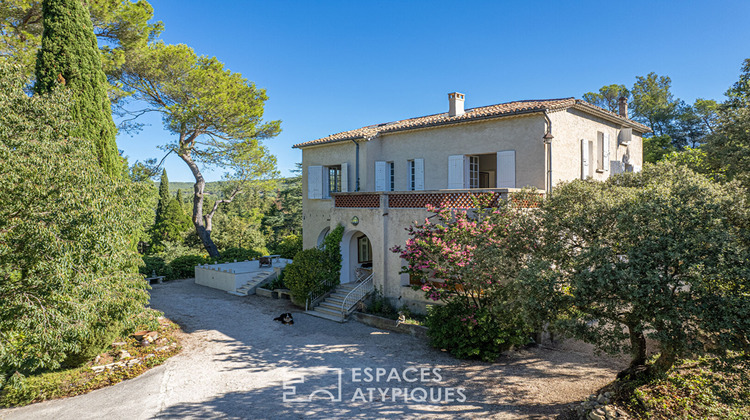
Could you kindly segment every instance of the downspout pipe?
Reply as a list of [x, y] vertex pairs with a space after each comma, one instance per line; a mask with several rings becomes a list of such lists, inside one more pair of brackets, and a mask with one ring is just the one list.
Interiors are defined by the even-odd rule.
[[355, 154], [355, 192], [359, 192], [360, 190], [360, 168], [359, 170], [360, 163], [359, 152], [360, 147], [358, 142], [356, 140], [352, 139], [351, 141], [355, 144], [356, 149]]
[[547, 123], [547, 129], [543, 139], [546, 151], [546, 157], [545, 161], [546, 165], [546, 192], [548, 195], [551, 194], [552, 186], [552, 163], [551, 142], [554, 137], [552, 134], [552, 124], [551, 120], [548, 115], [546, 109], [543, 114], [545, 119]]

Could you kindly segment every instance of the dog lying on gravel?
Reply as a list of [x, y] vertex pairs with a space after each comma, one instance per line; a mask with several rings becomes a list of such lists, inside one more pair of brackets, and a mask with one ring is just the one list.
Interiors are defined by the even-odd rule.
[[274, 318], [274, 321], [278, 321], [285, 325], [293, 325], [294, 323], [293, 318], [291, 313], [284, 313], [279, 316], [280, 317]]

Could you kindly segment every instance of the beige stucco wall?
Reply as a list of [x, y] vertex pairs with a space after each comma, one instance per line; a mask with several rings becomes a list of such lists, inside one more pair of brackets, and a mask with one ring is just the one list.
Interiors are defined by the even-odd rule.
[[[330, 223], [332, 227], [340, 224], [345, 227], [342, 243], [342, 274], [341, 281], [346, 282], [353, 278], [353, 270], [358, 264], [355, 251], [350, 255], [346, 255], [361, 234], [365, 234], [370, 239], [372, 246], [373, 269], [375, 286], [388, 298], [395, 307], [399, 308], [404, 305], [417, 312], [424, 312], [427, 304], [432, 303], [424, 299], [422, 292], [416, 292], [411, 289], [407, 275], [398, 274], [404, 263], [398, 255], [390, 250], [395, 246], [405, 244], [408, 237], [405, 227], [424, 220], [430, 213], [422, 209], [394, 209], [382, 207], [375, 209], [349, 208], [332, 208]], [[360, 220], [357, 226], [352, 226], [351, 221], [355, 215]]]
[[361, 161], [361, 171], [365, 174], [362, 185], [362, 191], [374, 191], [375, 161], [393, 161], [395, 173], [395, 191], [408, 191], [407, 160], [419, 158], [424, 159], [424, 190], [436, 190], [448, 188], [448, 160], [450, 155], [467, 155], [494, 154], [499, 151], [516, 150], [516, 187], [531, 186], [544, 189], [544, 152], [542, 138], [544, 131], [544, 118], [539, 114], [530, 115], [402, 132], [382, 135], [367, 143], [367, 153]]
[[[628, 146], [620, 145], [618, 140], [621, 129], [620, 125], [587, 114], [572, 108], [566, 110], [550, 113], [549, 117], [552, 122], [552, 133], [554, 137], [551, 144], [552, 156], [552, 184], [555, 185], [562, 181], [568, 181], [581, 178], [582, 166], [581, 140], [585, 139], [593, 143], [595, 153], [597, 149], [597, 132], [607, 132], [610, 136], [610, 160], [622, 160], [624, 154], [628, 153], [631, 164], [641, 167], [643, 163], [642, 158], [642, 136], [634, 130], [631, 142]], [[605, 180], [609, 175], [610, 171], [596, 172], [596, 163], [591, 161], [593, 178], [599, 180]]]

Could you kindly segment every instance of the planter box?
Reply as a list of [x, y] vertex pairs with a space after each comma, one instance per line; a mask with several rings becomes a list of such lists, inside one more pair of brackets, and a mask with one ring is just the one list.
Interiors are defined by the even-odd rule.
[[277, 294], [274, 291], [260, 287], [256, 289], [256, 294], [260, 296], [271, 298], [278, 298]]
[[[279, 299], [291, 299], [291, 294], [289, 289], [275, 289], [274, 291]], [[303, 304], [304, 306], [304, 301]]]
[[428, 340], [427, 327], [413, 324], [404, 324], [396, 325], [398, 321], [370, 314], [359, 312], [352, 312], [351, 317], [357, 321], [373, 327], [400, 333], [406, 333], [418, 338]]

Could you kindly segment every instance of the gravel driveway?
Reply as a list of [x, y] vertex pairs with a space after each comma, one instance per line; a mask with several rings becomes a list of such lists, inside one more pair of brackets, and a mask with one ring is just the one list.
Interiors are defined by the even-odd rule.
[[[584, 347], [535, 348], [512, 353], [493, 364], [459, 361], [411, 336], [386, 332], [352, 321], [340, 324], [303, 314], [287, 302], [257, 296], [235, 297], [224, 292], [200, 286], [188, 279], [153, 286], [151, 305], [183, 327], [183, 352], [137, 378], [81, 396], [36, 404], [22, 408], [0, 411], [0, 419], [103, 419], [221, 418], [244, 419], [363, 418], [553, 418], [569, 403], [580, 400], [612, 379], [624, 366], [623, 361], [594, 356]], [[284, 326], [272, 319], [286, 311], [294, 313], [294, 326]]]

